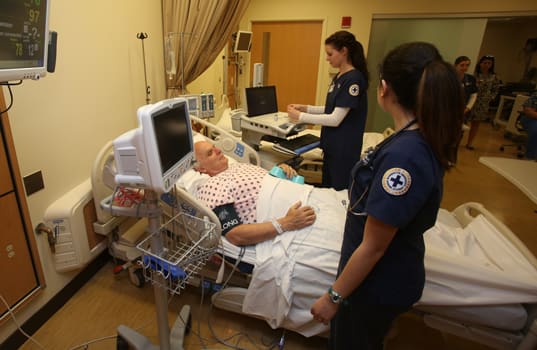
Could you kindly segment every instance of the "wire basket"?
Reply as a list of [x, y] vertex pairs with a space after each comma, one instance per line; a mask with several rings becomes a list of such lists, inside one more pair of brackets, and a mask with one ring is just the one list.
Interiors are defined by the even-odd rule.
[[219, 243], [219, 238], [215, 230], [215, 223], [184, 213], [179, 213], [162, 225], [158, 232], [149, 236], [138, 244], [137, 248], [143, 252], [140, 263], [143, 268], [146, 280], [165, 288], [172, 294], [179, 294], [186, 284], [189, 278], [203, 267], [210, 256], [214, 254]]

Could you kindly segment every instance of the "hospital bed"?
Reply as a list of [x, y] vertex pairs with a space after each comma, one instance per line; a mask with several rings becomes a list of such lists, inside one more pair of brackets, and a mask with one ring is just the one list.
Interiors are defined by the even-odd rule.
[[[537, 345], [537, 260], [514, 234], [479, 203], [465, 203], [451, 212], [441, 209], [436, 226], [426, 233], [426, 285], [422, 298], [412, 310], [422, 316], [426, 324], [443, 332], [454, 334], [499, 349], [535, 349]], [[327, 326], [313, 321], [309, 312], [311, 305], [334, 281], [338, 263], [345, 209], [345, 193], [322, 189], [314, 190], [306, 185], [299, 185], [288, 181], [267, 177], [270, 186], [263, 185], [263, 189], [281, 187], [283, 193], [292, 194], [294, 199], [302, 197], [317, 210], [319, 226], [306, 232], [292, 232], [243, 250], [228, 243], [225, 238], [221, 239], [220, 254], [253, 265], [248, 287], [227, 287], [213, 295], [212, 300], [216, 307], [266, 320], [271, 327], [288, 329], [307, 336], [327, 334]], [[220, 232], [219, 222], [214, 213], [198, 201], [193, 194], [205, 176], [192, 171], [181, 178], [170, 197], [163, 200], [170, 216], [180, 211], [214, 222]], [[259, 157], [255, 151], [225, 131], [200, 119], [205, 128], [204, 138], [217, 144], [231, 158], [237, 161], [259, 164]], [[271, 190], [261, 195], [257, 210], [267, 216], [274, 215], [274, 208], [268, 204], [277, 193]], [[331, 209], [337, 211], [333, 222], [325, 222], [321, 215]], [[318, 193], [313, 202], [308, 202], [312, 193]], [[341, 207], [330, 205], [341, 201]], [[287, 207], [279, 201], [277, 207]]]

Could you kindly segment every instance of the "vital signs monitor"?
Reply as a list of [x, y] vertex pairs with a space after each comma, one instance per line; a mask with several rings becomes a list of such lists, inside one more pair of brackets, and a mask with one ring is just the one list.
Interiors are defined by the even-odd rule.
[[127, 132], [117, 138], [113, 142], [117, 173], [114, 181], [119, 185], [150, 189], [160, 193], [169, 192], [180, 176], [191, 167], [194, 156], [193, 142], [187, 100], [183, 98], [174, 98], [139, 107], [137, 114], [139, 125], [136, 129]]

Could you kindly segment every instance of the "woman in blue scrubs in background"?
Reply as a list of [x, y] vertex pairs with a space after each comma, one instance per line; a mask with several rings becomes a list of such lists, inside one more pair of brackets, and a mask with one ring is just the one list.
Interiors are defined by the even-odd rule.
[[348, 188], [348, 182], [351, 169], [360, 158], [367, 113], [367, 92], [369, 77], [363, 47], [355, 38], [353, 34], [347, 31], [338, 31], [325, 40], [325, 48], [328, 61], [332, 67], [338, 68], [339, 72], [333, 79], [328, 91], [325, 106], [316, 106], [292, 104], [288, 106], [288, 114], [291, 121], [305, 123], [322, 125], [320, 146], [323, 151], [322, 185], [340, 190]]
[[380, 66], [380, 82], [377, 92], [377, 99], [380, 106], [392, 116], [396, 132], [363, 157], [352, 170], [348, 210], [337, 279], [329, 290], [313, 304], [311, 311], [315, 320], [326, 323], [331, 320], [331, 343], [334, 349], [382, 349], [384, 338], [396, 317], [409, 309], [420, 299], [425, 281], [423, 233], [435, 224], [443, 192], [443, 175], [453, 161], [452, 147], [457, 144], [460, 136], [464, 110], [463, 92], [458, 78], [452, 65], [443, 61], [437, 49], [429, 43], [416, 42], [401, 45], [389, 52]]

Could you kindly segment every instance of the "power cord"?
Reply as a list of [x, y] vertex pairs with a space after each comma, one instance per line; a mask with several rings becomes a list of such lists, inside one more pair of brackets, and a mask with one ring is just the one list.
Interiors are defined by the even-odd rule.
[[[278, 345], [278, 341], [282, 342], [284, 338], [284, 336], [277, 340], [272, 341], [268, 346], [262, 347], [258, 346], [255, 340], [250, 337], [250, 335], [240, 332], [236, 333], [225, 339], [221, 339], [216, 333], [212, 325], [211, 321], [211, 317], [213, 309], [213, 302], [211, 302], [209, 308], [209, 314], [207, 319], [208, 327], [211, 333], [216, 340], [221, 344], [233, 349], [242, 350], [247, 350], [239, 346], [241, 341], [245, 338], [257, 349], [264, 350], [268, 350], [275, 349]], [[231, 279], [237, 268], [244, 254], [244, 250], [243, 249], [237, 258], [233, 267], [229, 275], [220, 289], [224, 289], [228, 284]], [[229, 341], [236, 337], [238, 337], [235, 344], [231, 344], [227, 341]], [[217, 294], [215, 298], [216, 299], [220, 296]], [[283, 342], [282, 347], [279, 349], [283, 349]]]
[[0, 86], [3, 85], [8, 87], [8, 89], [10, 97], [10, 102], [6, 109], [2, 111], [0, 111], [0, 115], [5, 113], [9, 111], [13, 104], [13, 99], [14, 101], [13, 94], [13, 93], [11, 89], [11, 86], [14, 86], [21, 85], [23, 81], [21, 80], [16, 83], [2, 82], [1, 81]]
[[25, 332], [20, 325], [17, 320], [13, 311], [10, 307], [7, 302], [2, 295], [3, 294], [0, 294], [0, 298], [8, 311], [15, 325], [16, 325], [18, 329], [25, 337], [31, 341], [41, 349], [46, 350], [44, 346], [40, 344], [37, 340]]

